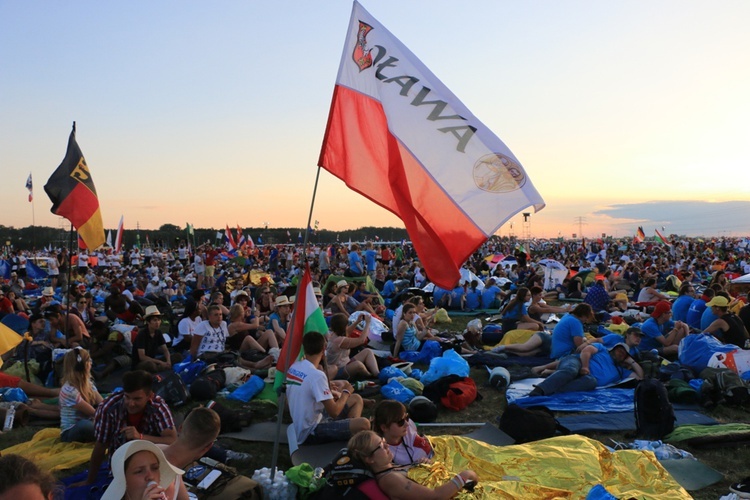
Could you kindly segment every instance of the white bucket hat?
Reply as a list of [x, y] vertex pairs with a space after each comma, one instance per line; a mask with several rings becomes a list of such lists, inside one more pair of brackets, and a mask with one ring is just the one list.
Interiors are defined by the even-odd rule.
[[114, 478], [112, 482], [102, 496], [102, 500], [120, 500], [126, 495], [125, 463], [128, 458], [141, 451], [148, 451], [152, 452], [159, 462], [160, 479], [159, 484], [162, 488], [168, 488], [175, 480], [176, 476], [184, 474], [184, 471], [170, 464], [166, 459], [161, 449], [151, 442], [143, 440], [134, 440], [126, 443], [119, 447], [114, 453], [111, 461]]

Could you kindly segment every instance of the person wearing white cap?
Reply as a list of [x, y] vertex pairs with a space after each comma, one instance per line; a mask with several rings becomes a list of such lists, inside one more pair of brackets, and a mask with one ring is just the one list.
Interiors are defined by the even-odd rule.
[[166, 459], [161, 449], [149, 441], [141, 440], [133, 440], [122, 445], [114, 452], [111, 463], [114, 479], [102, 496], [103, 500], [141, 499], [168, 500], [189, 498], [187, 491], [181, 477], [184, 471], [170, 464]]

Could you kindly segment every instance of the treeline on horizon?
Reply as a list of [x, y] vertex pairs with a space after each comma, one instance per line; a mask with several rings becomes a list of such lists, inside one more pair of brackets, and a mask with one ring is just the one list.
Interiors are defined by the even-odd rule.
[[[0, 225], [0, 246], [11, 246], [15, 249], [27, 250], [36, 249], [44, 249], [50, 245], [55, 248], [69, 247], [71, 234], [69, 230], [65, 230], [58, 227], [34, 226], [19, 228]], [[362, 241], [400, 241], [409, 239], [406, 229], [393, 227], [364, 227], [356, 229], [335, 231], [321, 229], [310, 233], [309, 242], [313, 244], [344, 243]], [[142, 247], [146, 245], [146, 237], [153, 248], [159, 245], [175, 248], [183, 241], [188, 243], [188, 234], [186, 228], [170, 224], [164, 224], [157, 229], [124, 229], [123, 240], [123, 247], [129, 249], [138, 244]], [[259, 244], [258, 238], [262, 236], [262, 244], [277, 244], [298, 243], [300, 233], [304, 241], [305, 233], [303, 228], [275, 228], [242, 228], [242, 234], [246, 237], [250, 236], [255, 244]], [[216, 238], [218, 231], [224, 236], [225, 228], [196, 228], [190, 236], [189, 243], [198, 245], [208, 242], [212, 244], [223, 244], [223, 240]], [[113, 243], [116, 238], [117, 228], [105, 229], [105, 235], [111, 230]], [[234, 238], [237, 238], [237, 226], [230, 228]]]

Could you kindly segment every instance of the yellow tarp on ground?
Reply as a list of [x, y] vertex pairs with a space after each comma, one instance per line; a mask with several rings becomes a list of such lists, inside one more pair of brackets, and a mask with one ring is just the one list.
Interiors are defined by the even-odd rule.
[[36, 433], [30, 441], [13, 446], [0, 451], [0, 455], [15, 454], [20, 455], [32, 461], [43, 470], [52, 471], [69, 469], [89, 462], [93, 448], [93, 443], [64, 443], [60, 441], [60, 428], [46, 428]]
[[610, 451], [600, 442], [579, 435], [572, 435], [543, 440], [528, 444], [499, 447], [459, 436], [438, 436], [429, 438], [436, 452], [432, 465], [411, 468], [408, 475], [412, 479], [431, 488], [442, 484], [462, 470], [473, 469], [481, 479], [473, 496], [463, 495], [458, 498], [501, 499], [555, 499], [559, 498], [584, 499], [591, 488], [600, 483], [617, 498], [660, 499], [658, 500], [685, 499], [692, 498], [660, 464], [652, 452], [633, 450]]

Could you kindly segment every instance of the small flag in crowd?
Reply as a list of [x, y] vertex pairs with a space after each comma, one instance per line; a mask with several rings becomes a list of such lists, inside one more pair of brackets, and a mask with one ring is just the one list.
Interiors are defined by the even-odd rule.
[[[315, 331], [325, 334], [328, 330], [324, 316], [313, 290], [309, 265], [305, 263], [305, 269], [299, 285], [294, 306], [293, 316], [287, 327], [287, 340], [284, 344], [277, 363], [276, 377], [273, 388], [278, 389], [283, 383], [288, 367], [302, 357], [301, 349], [303, 336], [310, 332]], [[288, 384], [300, 383], [298, 381], [286, 379]], [[285, 363], [289, 358], [289, 366]], [[291, 352], [287, 353], [290, 348]]]
[[505, 144], [491, 131], [405, 46], [355, 0], [340, 64], [318, 165], [342, 180], [352, 189], [395, 214], [402, 220], [431, 281], [445, 289], [452, 289], [460, 277], [459, 268], [467, 258], [516, 213], [531, 206], [540, 211], [545, 204], [520, 162]]
[[90, 172], [83, 155], [76, 141], [76, 130], [74, 122], [69, 138], [66, 154], [62, 162], [51, 176], [44, 188], [53, 204], [51, 209], [52, 213], [64, 217], [69, 220], [78, 231], [88, 248], [94, 249], [102, 245], [105, 241], [104, 231], [97, 193]]
[[28, 201], [31, 202], [33, 201], [33, 190], [32, 173], [30, 173], [26, 182], [26, 183], [25, 187], [28, 189], [29, 193], [28, 197]]
[[124, 215], [121, 215], [121, 218], [119, 222], [118, 227], [114, 249], [115, 253], [119, 253], [122, 249], [123, 236], [124, 232]]
[[633, 240], [637, 243], [642, 243], [645, 239], [645, 234], [643, 229], [640, 225]]
[[667, 239], [657, 230], [659, 229], [655, 229], [655, 237], [656, 241], [661, 243], [667, 246], [671, 246], [671, 245]]

